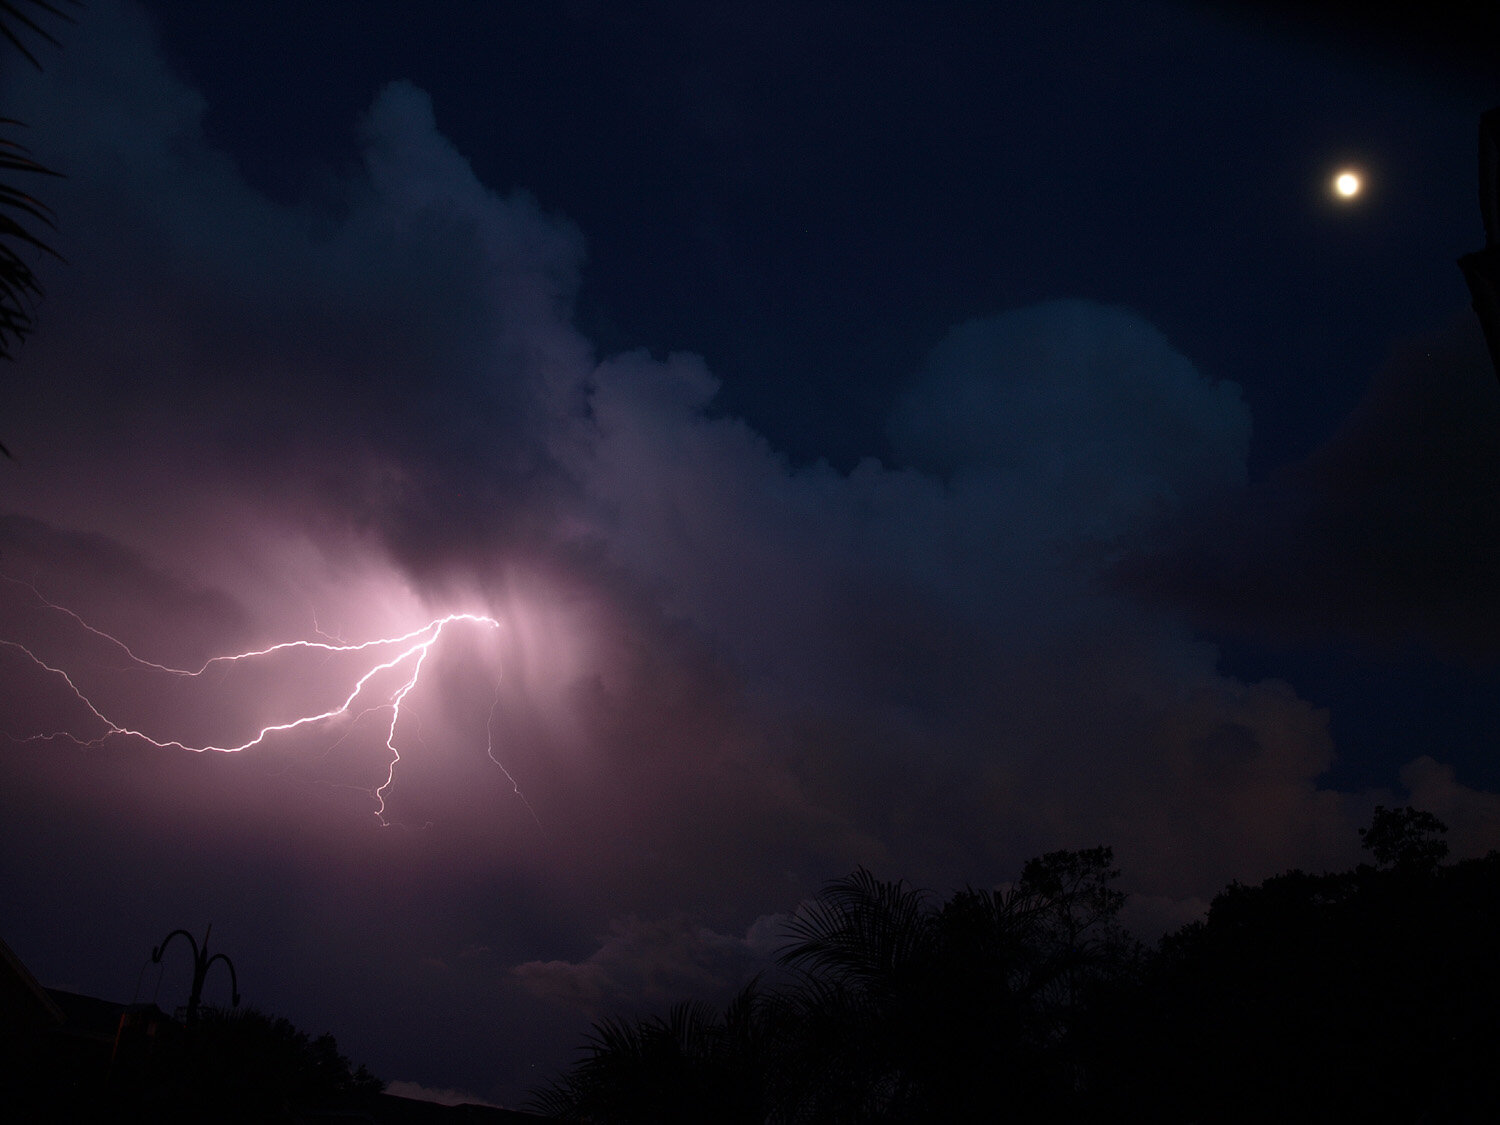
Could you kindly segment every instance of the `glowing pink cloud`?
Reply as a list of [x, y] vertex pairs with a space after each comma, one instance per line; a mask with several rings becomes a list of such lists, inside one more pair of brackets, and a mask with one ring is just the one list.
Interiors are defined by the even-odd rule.
[[[178, 738], [160, 737], [119, 721], [104, 712], [66, 669], [48, 662], [24, 643], [0, 637], [0, 646], [20, 653], [36, 666], [62, 682], [91, 715], [106, 726], [102, 733], [89, 737], [70, 729], [27, 736], [21, 741], [69, 740], [83, 747], [98, 746], [114, 735], [135, 738], [161, 749], [179, 749], [196, 753], [239, 753], [260, 746], [273, 736], [347, 717], [354, 717], [384, 708], [390, 711], [383, 744], [390, 753], [385, 780], [370, 792], [377, 804], [374, 815], [386, 827], [386, 794], [393, 783], [396, 767], [402, 758], [396, 739], [404, 702], [418, 684], [429, 653], [450, 625], [471, 624], [500, 630], [502, 624], [492, 616], [469, 612], [449, 613], [401, 634], [351, 643], [334, 640], [291, 640], [241, 652], [211, 657], [196, 668], [181, 668], [145, 659], [121, 639], [90, 624], [76, 612], [47, 598], [35, 586], [1, 574], [0, 579], [32, 591], [41, 607], [70, 618], [79, 628], [118, 649], [136, 666], [170, 676], [196, 679], [218, 666], [268, 659], [297, 650], [342, 654], [370, 653], [374, 663], [364, 668], [337, 706], [263, 725], [252, 737], [236, 744], [194, 744]], [[382, 701], [361, 705], [361, 697], [376, 693], [370, 682], [383, 672], [400, 670], [404, 676]], [[493, 706], [486, 726], [488, 758], [500, 769], [535, 820], [535, 813], [511, 774], [493, 753]]]

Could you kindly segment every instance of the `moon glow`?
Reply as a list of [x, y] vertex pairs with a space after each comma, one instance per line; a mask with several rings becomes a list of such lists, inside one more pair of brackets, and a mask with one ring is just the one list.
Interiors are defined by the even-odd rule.
[[1363, 186], [1361, 178], [1356, 172], [1346, 170], [1337, 174], [1333, 182], [1334, 191], [1340, 198], [1348, 200], [1353, 198], [1359, 194]]

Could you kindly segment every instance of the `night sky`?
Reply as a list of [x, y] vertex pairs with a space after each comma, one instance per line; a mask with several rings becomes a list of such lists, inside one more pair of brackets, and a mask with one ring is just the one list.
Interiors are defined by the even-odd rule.
[[[0, 386], [0, 674], [0, 934], [44, 984], [123, 1001], [185, 1002], [189, 966], [145, 964], [168, 930], [212, 926], [248, 1001], [321, 1033], [388, 1081], [510, 1104], [570, 1061], [592, 1018], [728, 994], [776, 951], [780, 918], [855, 865], [936, 890], [1004, 884], [1041, 851], [1113, 844], [1133, 926], [1147, 938], [1196, 917], [1229, 880], [1350, 866], [1374, 805], [1416, 804], [1448, 822], [1455, 858], [1500, 847], [1500, 388], [1454, 259], [1481, 246], [1475, 131], [1500, 82], [1463, 51], [1292, 23], [1260, 9], [1129, 3], [909, 4], [218, 4], [91, 0], [33, 70], [5, 55], [0, 115], [24, 120], [32, 154], [67, 177], [30, 185], [57, 213], [37, 328]], [[363, 674], [413, 644], [334, 651], [415, 631], [445, 614], [471, 614], [368, 682], [346, 713], [247, 743], [264, 726], [339, 709]], [[1344, 166], [1362, 171], [1365, 191], [1342, 202], [1330, 182]], [[241, 662], [204, 662], [291, 641], [314, 642]]]

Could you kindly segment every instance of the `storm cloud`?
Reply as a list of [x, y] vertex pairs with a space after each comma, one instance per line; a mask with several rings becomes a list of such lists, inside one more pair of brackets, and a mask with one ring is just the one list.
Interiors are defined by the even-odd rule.
[[[6, 914], [7, 937], [50, 982], [116, 996], [160, 932], [211, 914], [255, 999], [338, 1035], [345, 1049], [390, 1078], [514, 1087], [565, 1057], [585, 1016], [681, 990], [723, 990], [765, 959], [770, 919], [857, 863], [934, 888], [1001, 883], [1042, 850], [1110, 843], [1151, 924], [1181, 920], [1228, 880], [1349, 863], [1376, 795], [1319, 787], [1335, 753], [1327, 715], [1283, 682], [1227, 676], [1196, 625], [1235, 612], [1248, 583], [1275, 628], [1307, 620], [1315, 603], [1341, 622], [1382, 626], [1342, 564], [1360, 534], [1380, 536], [1382, 567], [1416, 526], [1439, 544], [1411, 566], [1412, 608], [1385, 611], [1460, 644], [1481, 644], [1492, 583], [1464, 562], [1494, 531], [1432, 506], [1421, 465], [1448, 454], [1473, 457], [1472, 495], [1492, 494], [1493, 442], [1450, 450], [1407, 444], [1412, 464], [1374, 454], [1431, 383], [1413, 358], [1292, 485], [1246, 486], [1251, 416], [1239, 388], [1199, 370], [1160, 330], [1129, 309], [1083, 299], [1034, 304], [957, 324], [933, 345], [888, 419], [891, 458], [796, 464], [747, 422], [722, 411], [711, 360], [688, 353], [599, 355], [573, 317], [587, 235], [519, 188], [486, 186], [438, 128], [430, 98], [407, 81], [386, 86], [356, 122], [363, 157], [312, 202], [286, 205], [259, 194], [203, 136], [204, 101], [166, 69], [138, 12], [100, 3], [44, 75], [6, 76], [6, 104], [31, 123], [35, 152], [69, 173], [53, 194], [68, 264], [48, 267], [49, 294], [3, 415], [21, 464], [6, 476], [0, 532], [4, 637], [73, 664], [161, 730], [188, 704], [108, 682], [137, 672], [50, 601], [173, 666], [296, 637], [363, 640], [461, 609], [495, 616], [499, 638], [462, 635], [433, 655], [382, 828], [369, 799], [386, 763], [378, 722], [300, 733], [238, 756], [188, 755], [114, 737], [92, 748], [29, 738], [89, 719], [14, 649], [5, 650], [3, 850], [24, 914]], [[1424, 757], [1405, 781], [1455, 818], [1473, 850], [1495, 843], [1493, 807]], [[295, 698], [294, 687], [224, 677], [225, 715]], [[1461, 585], [1448, 611], [1433, 592], [1438, 573]], [[112, 951], [87, 952], [107, 917]]]

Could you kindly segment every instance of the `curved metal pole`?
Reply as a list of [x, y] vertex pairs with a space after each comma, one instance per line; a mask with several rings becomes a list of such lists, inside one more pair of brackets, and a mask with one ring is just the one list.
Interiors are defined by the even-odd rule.
[[237, 1007], [240, 1000], [237, 985], [237, 976], [231, 960], [223, 953], [208, 956], [208, 942], [212, 927], [209, 923], [201, 947], [189, 932], [183, 929], [174, 930], [152, 952], [152, 962], [160, 964], [166, 947], [174, 937], [180, 934], [188, 940], [193, 951], [194, 965], [193, 981], [186, 1012], [187, 1023], [195, 1023], [200, 1004], [203, 986], [208, 969], [214, 962], [222, 960], [231, 974], [232, 1005]]
[[172, 939], [180, 934], [188, 940], [192, 948], [195, 964], [198, 960], [199, 952], [197, 942], [189, 932], [183, 929], [171, 931], [159, 946], [153, 948], [151, 958], [152, 962], [159, 964], [162, 959], [165, 949]]
[[237, 1007], [240, 1001], [240, 997], [237, 987], [237, 976], [232, 962], [228, 956], [221, 952], [208, 959], [205, 965], [205, 976], [208, 967], [216, 961], [222, 961], [226, 966], [231, 976], [232, 1000], [232, 1006]]

